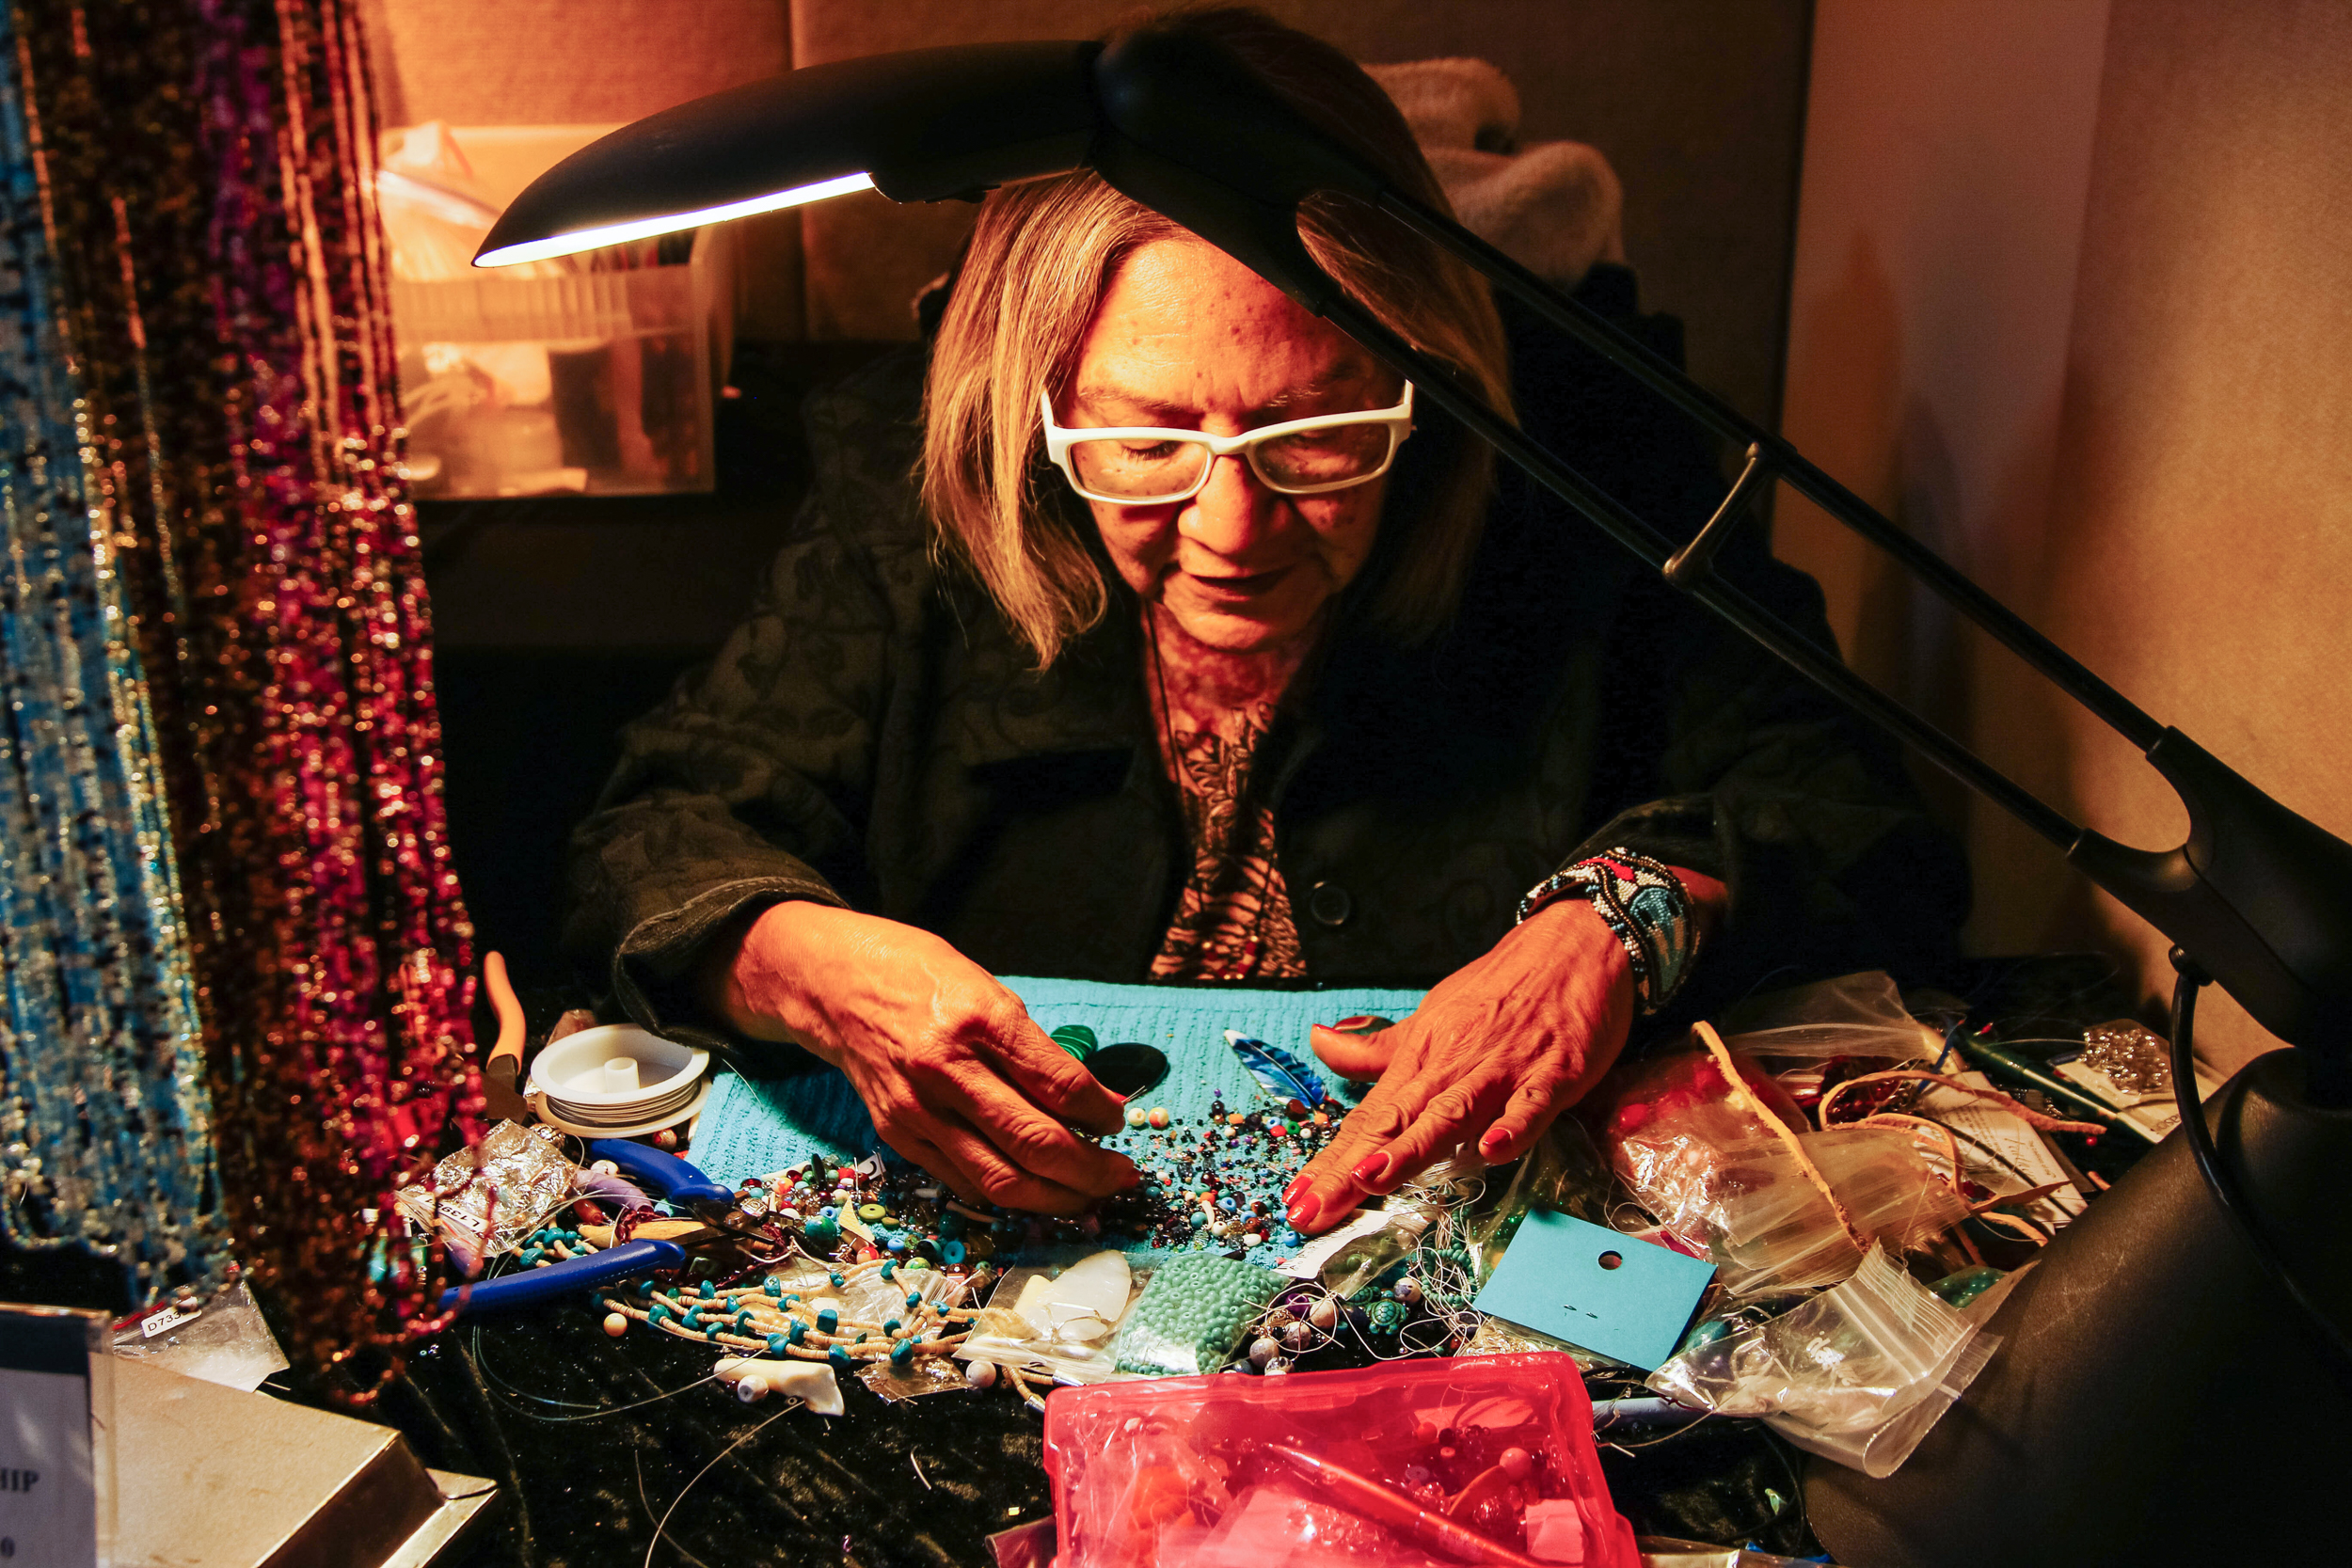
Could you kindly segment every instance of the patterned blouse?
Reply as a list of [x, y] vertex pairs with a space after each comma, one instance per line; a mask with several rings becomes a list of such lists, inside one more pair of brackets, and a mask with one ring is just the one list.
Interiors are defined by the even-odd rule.
[[1250, 764], [1272, 723], [1273, 705], [1233, 715], [1225, 731], [1161, 726], [1163, 754], [1181, 793], [1192, 858], [1172, 917], [1151, 970], [1156, 979], [1216, 981], [1304, 977], [1307, 972], [1286, 887], [1275, 857], [1275, 825], [1271, 803], [1250, 789]]

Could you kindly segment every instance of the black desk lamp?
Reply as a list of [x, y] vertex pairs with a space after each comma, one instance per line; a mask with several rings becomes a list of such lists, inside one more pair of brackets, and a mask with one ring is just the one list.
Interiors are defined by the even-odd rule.
[[[1213, 42], [1145, 31], [1112, 45], [1063, 42], [939, 48], [818, 66], [687, 103], [615, 132], [548, 170], [507, 208], [475, 261], [485, 266], [566, 253], [868, 187], [898, 201], [944, 199], [1081, 166], [1216, 245], [1349, 334], [1633, 553], [1850, 706], [1899, 736], [2059, 847], [2083, 873], [2178, 943], [2173, 1054], [2185, 1135], [2168, 1140], [2052, 1243], [1993, 1323], [2008, 1343], [1901, 1471], [1883, 1482], [1817, 1462], [1806, 1486], [1817, 1530], [1855, 1564], [2204, 1563], [2325, 1552], [2330, 1500], [2352, 1459], [2352, 847], [2280, 805], [2175, 730], [2162, 726], [1955, 570], [1771, 435], [1450, 220], [1397, 191]], [[1710, 574], [1711, 560], [1762, 486], [1784, 482], [1905, 563], [1947, 600], [2141, 749], [2188, 808], [2188, 840], [2171, 851], [2135, 850], [2078, 826]], [[1747, 467], [1707, 527], [1680, 549], [1497, 414], [1357, 305], [1312, 261], [1297, 234], [1298, 202], [1322, 190], [1368, 201], [1454, 255], [1719, 436], [1745, 445]], [[2259, 1057], [2197, 1113], [2188, 1036], [2196, 990], [2210, 977], [2291, 1049]]]

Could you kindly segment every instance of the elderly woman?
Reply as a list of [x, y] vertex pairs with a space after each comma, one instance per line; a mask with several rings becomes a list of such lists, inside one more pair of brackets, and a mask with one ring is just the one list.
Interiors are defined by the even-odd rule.
[[[1312, 1045], [1336, 1072], [1378, 1083], [1286, 1197], [1295, 1226], [1314, 1231], [1460, 1147], [1496, 1162], [1520, 1153], [1613, 1064], [1641, 1017], [1696, 1009], [1764, 979], [1931, 958], [1948, 939], [1965, 893], [1948, 847], [1920, 816], [1897, 762], [1772, 660], [1686, 603], [1560, 505], [1494, 467], [1488, 451], [1356, 343], [1214, 248], [1082, 173], [1000, 190], [985, 202], [929, 356], [890, 358], [810, 410], [819, 473], [749, 622], [659, 710], [627, 732], [624, 764], [576, 840], [569, 943], [630, 1014], [675, 1036], [795, 1043], [849, 1076], [887, 1144], [968, 1197], [1063, 1213], [1137, 1180], [1134, 1166], [1080, 1135], [1119, 1126], [1120, 1104], [1048, 1038], [993, 974], [1178, 982], [1373, 982], [1433, 988], [1409, 1020], [1372, 1037], [1318, 1030]], [[1583, 352], [1507, 328], [1477, 278], [1375, 214], [1339, 199], [1310, 205], [1301, 227], [1315, 258], [1386, 323], [1658, 523], [1687, 536], [1721, 493], [1705, 448], [1657, 427], [1641, 393]], [[1444, 200], [1401, 118], [1374, 83], [1335, 51], [1248, 12], [1161, 23], [1210, 32], [1432, 206]], [[1748, 542], [1723, 558], [1725, 574], [1827, 643], [1813, 586]], [[1583, 297], [1672, 353], [1672, 324], [1638, 318], [1623, 269], [1602, 269]]]

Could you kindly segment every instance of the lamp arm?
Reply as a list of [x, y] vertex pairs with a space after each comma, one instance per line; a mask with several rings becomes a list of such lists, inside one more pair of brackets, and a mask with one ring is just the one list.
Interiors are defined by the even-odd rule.
[[[2352, 1105], [2352, 846], [2291, 812], [2178, 733], [2160, 724], [1954, 567], [1819, 469], [1793, 448], [1456, 223], [1394, 189], [1218, 50], [1145, 36], [1115, 43], [1094, 62], [1102, 119], [1089, 159], [1110, 184], [1213, 243], [1341, 328], [1644, 562], [1864, 718], [1909, 743], [2061, 849], [2080, 871], [2180, 945], [2275, 1036], [2311, 1053], [2310, 1092], [2318, 1102]], [[2139, 748], [2180, 796], [2192, 824], [2186, 842], [2172, 851], [2140, 851], [2083, 829], [1710, 571], [1713, 550], [1741, 520], [1747, 499], [1775, 477], [1898, 559], [1939, 594]], [[1325, 189], [1364, 199], [1446, 250], [1629, 374], [1711, 433], [1747, 445], [1749, 467], [1715, 518], [1678, 554], [1660, 532], [1533, 438], [1343, 292], [1313, 260], [1297, 234], [1298, 203]]]

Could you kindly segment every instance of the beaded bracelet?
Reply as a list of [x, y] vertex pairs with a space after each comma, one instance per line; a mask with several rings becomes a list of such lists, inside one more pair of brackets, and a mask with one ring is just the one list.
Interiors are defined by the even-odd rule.
[[1666, 1006], [1686, 978], [1698, 945], [1697, 927], [1689, 893], [1670, 869], [1658, 861], [1620, 847], [1561, 868], [1530, 890], [1520, 902], [1516, 919], [1521, 924], [1549, 904], [1565, 896], [1586, 899], [1628, 953], [1634, 980], [1638, 1012], [1645, 1017]]

